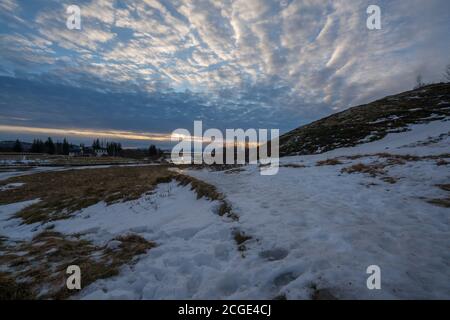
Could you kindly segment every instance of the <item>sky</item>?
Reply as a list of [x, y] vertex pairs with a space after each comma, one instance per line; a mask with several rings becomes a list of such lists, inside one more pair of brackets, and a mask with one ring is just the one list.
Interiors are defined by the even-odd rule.
[[[392, 94], [412, 89], [420, 73], [424, 82], [440, 82], [446, 65], [450, 63], [450, 0], [393, 0], [387, 1], [365, 0], [225, 0], [217, 1], [195, 0], [98, 0], [58, 1], [0, 0], [0, 140], [19, 138], [26, 140], [36, 136], [72, 137], [73, 141], [88, 141], [97, 136], [112, 140], [122, 139], [131, 146], [165, 142], [172, 131], [178, 128], [193, 129], [193, 120], [202, 120], [205, 128], [277, 128], [282, 133], [336, 112]], [[369, 30], [366, 25], [367, 7], [373, 3], [381, 8], [381, 30]], [[68, 5], [78, 5], [81, 10], [81, 30], [69, 30], [66, 26]]]

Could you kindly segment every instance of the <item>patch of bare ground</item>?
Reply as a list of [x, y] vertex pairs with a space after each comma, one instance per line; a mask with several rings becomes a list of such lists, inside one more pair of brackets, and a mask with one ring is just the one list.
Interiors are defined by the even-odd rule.
[[386, 163], [376, 163], [368, 164], [358, 163], [341, 169], [341, 173], [346, 173], [350, 174], [357, 173], [362, 173], [374, 178], [377, 177], [383, 181], [387, 183], [394, 184], [398, 181], [398, 178], [392, 177], [387, 175], [385, 168], [388, 164]]
[[217, 164], [219, 163], [211, 164], [207, 164], [204, 163], [200, 164], [191, 164], [177, 165], [178, 168], [183, 169], [199, 170], [203, 169], [207, 169], [211, 171], [225, 171], [229, 173], [232, 173], [242, 171], [243, 164]]
[[436, 165], [439, 166], [445, 166], [450, 164], [450, 162], [449, 162], [444, 159], [439, 159], [436, 161]]
[[230, 169], [223, 172], [226, 174], [234, 174], [239, 173], [245, 170], [242, 168], [232, 168], [234, 169]]
[[287, 300], [287, 298], [285, 294], [283, 293], [281, 294], [280, 294], [272, 298], [272, 300]]
[[369, 164], [371, 165], [360, 163], [358, 163], [351, 166], [342, 169], [341, 172], [350, 174], [355, 173], [362, 173], [367, 174], [372, 177], [374, 177], [385, 174], [384, 167], [383, 165], [379, 164]]
[[450, 154], [435, 155], [425, 156], [403, 155], [384, 153], [378, 153], [371, 155], [356, 155], [344, 157], [340, 157], [340, 159], [344, 159], [355, 160], [367, 157], [378, 157], [378, 161], [368, 164], [358, 163], [345, 168], [341, 169], [341, 173], [362, 173], [367, 174], [372, 177], [380, 177], [381, 180], [392, 184], [397, 182], [399, 178], [388, 176], [386, 168], [392, 166], [403, 165], [409, 162], [436, 160], [436, 165], [445, 165], [448, 163], [445, 159], [450, 157]]
[[445, 159], [450, 159], [450, 154], [448, 153], [434, 155], [418, 156], [406, 154], [401, 154], [379, 153], [373, 154], [358, 154], [346, 156], [341, 156], [325, 160], [325, 165], [328, 160], [332, 163], [336, 162], [338, 165], [340, 160], [357, 160], [363, 158], [376, 157], [380, 159], [385, 159], [388, 163], [388, 165], [404, 164], [408, 162], [415, 161], [435, 160], [438, 161], [445, 161]]
[[343, 163], [338, 159], [336, 158], [331, 158], [333, 159], [329, 159], [318, 161], [316, 164], [316, 166], [324, 166], [328, 165], [332, 166], [333, 165], [338, 165]]
[[4, 301], [5, 300], [30, 300], [36, 297], [31, 290], [29, 286], [25, 283], [16, 282], [12, 276], [8, 273], [0, 272], [0, 300]]
[[436, 186], [445, 191], [450, 192], [450, 184], [438, 184], [440, 185], [436, 185]]
[[330, 289], [326, 288], [318, 288], [317, 284], [313, 282], [308, 286], [311, 291], [310, 298], [312, 300], [338, 300], [338, 298], [333, 294], [332, 293]]
[[280, 167], [295, 168], [306, 168], [306, 166], [302, 164], [293, 163], [289, 164], [289, 163], [287, 164], [281, 164]]
[[[427, 202], [431, 204], [436, 205], [441, 207], [450, 208], [450, 194], [447, 197], [443, 198], [437, 198], [428, 200]], [[439, 185], [435, 185], [441, 189], [450, 193], [450, 188], [450, 184], [441, 184]]]
[[233, 232], [233, 236], [236, 243], [238, 247], [238, 249], [242, 254], [244, 257], [244, 253], [247, 249], [246, 245], [244, 244], [249, 240], [253, 238], [253, 237], [240, 230], [236, 230]]
[[409, 147], [428, 146], [434, 144], [435, 144], [441, 141], [445, 138], [450, 136], [450, 132], [446, 133], [443, 133], [438, 136], [430, 137], [423, 141], [418, 141], [401, 147]]
[[[409, 162], [433, 160], [440, 161], [447, 161], [444, 159], [448, 159], [450, 158], [450, 154], [448, 153], [433, 155], [418, 156], [406, 154], [403, 155], [401, 154], [379, 153], [378, 153], [374, 155], [376, 156], [387, 160], [389, 165], [402, 164]], [[364, 155], [364, 157], [371, 156], [369, 155]]]
[[135, 234], [124, 235], [111, 240], [118, 244], [114, 247], [106, 245], [101, 247], [93, 245], [90, 241], [84, 240], [74, 236], [68, 236], [52, 231], [44, 231], [36, 236], [29, 242], [20, 242], [12, 244], [3, 244], [2, 249], [3, 253], [0, 259], [0, 265], [10, 271], [0, 273], [0, 299], [66, 299], [75, 292], [69, 291], [66, 286], [67, 275], [66, 270], [69, 265], [78, 265], [82, 271], [82, 288], [97, 280], [110, 277], [118, 274], [121, 266], [132, 262], [135, 257], [145, 253], [150, 249], [155, 247], [155, 243], [150, 242]]

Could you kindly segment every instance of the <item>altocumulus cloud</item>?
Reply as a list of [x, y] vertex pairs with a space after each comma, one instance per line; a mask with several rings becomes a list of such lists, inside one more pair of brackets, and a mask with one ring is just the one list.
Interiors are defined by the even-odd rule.
[[[138, 130], [149, 130], [148, 126], [159, 125], [156, 130], [167, 131], [198, 118], [208, 121], [211, 126], [220, 127], [235, 125], [261, 127], [272, 126], [285, 131], [297, 125], [378, 97], [411, 88], [417, 74], [421, 73], [425, 81], [439, 81], [443, 68], [449, 61], [450, 2], [446, 0], [376, 1], [382, 11], [382, 30], [371, 31], [366, 28], [366, 8], [374, 1], [272, 0], [159, 0], [127, 1], [123, 0], [69, 1], [37, 1], [1, 0], [0, 5], [0, 73], [6, 76], [30, 80], [41, 83], [57, 83], [80, 90], [93, 89], [100, 94], [124, 94], [135, 101], [112, 110], [103, 104], [90, 103], [90, 111], [68, 99], [63, 109], [54, 103], [40, 104], [33, 110], [29, 107], [30, 101], [22, 104], [9, 97], [8, 102], [16, 101], [14, 112], [3, 102], [0, 106], [3, 112], [10, 112], [9, 119], [30, 118], [29, 124], [64, 126], [74, 119], [91, 127]], [[66, 7], [71, 4], [80, 5], [82, 15], [82, 31], [65, 29]], [[8, 96], [8, 87], [3, 85], [2, 96]], [[55, 116], [50, 121], [43, 115], [47, 112]], [[120, 123], [117, 109], [125, 115]], [[57, 96], [59, 92], [51, 91], [48, 96]], [[100, 120], [91, 120], [95, 113]], [[84, 120], [81, 111], [88, 115]], [[1, 83], [9, 83], [5, 77]], [[148, 116], [148, 122], [141, 121]], [[5, 116], [0, 121], [5, 124]]]

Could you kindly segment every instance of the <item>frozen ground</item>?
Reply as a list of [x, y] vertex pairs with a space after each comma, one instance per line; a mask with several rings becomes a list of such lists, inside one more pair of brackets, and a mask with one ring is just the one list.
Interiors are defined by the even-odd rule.
[[[172, 299], [177, 298], [200, 299], [269, 299], [277, 297], [292, 299], [309, 299], [318, 290], [325, 289], [337, 298], [377, 299], [418, 298], [450, 298], [450, 209], [428, 203], [426, 199], [445, 198], [449, 194], [435, 185], [450, 183], [448, 165], [437, 165], [437, 159], [426, 159], [385, 166], [386, 174], [397, 181], [393, 184], [363, 173], [340, 173], [342, 169], [357, 163], [372, 164], [386, 161], [372, 154], [383, 152], [395, 154], [436, 155], [450, 152], [449, 141], [450, 122], [436, 122], [429, 125], [416, 125], [408, 132], [389, 135], [383, 140], [313, 156], [286, 157], [281, 160], [282, 166], [296, 163], [297, 167], [281, 167], [276, 176], [261, 176], [258, 167], [248, 166], [239, 171], [220, 172], [191, 170], [186, 173], [216, 186], [226, 197], [240, 221], [232, 221], [216, 215], [218, 203], [196, 198], [194, 192], [173, 182], [160, 185], [154, 193], [133, 201], [106, 206], [103, 202], [87, 208], [70, 219], [53, 222], [55, 230], [66, 234], [79, 233], [98, 244], [105, 244], [116, 235], [133, 232], [157, 243], [157, 247], [138, 257], [134, 264], [124, 266], [118, 276], [94, 282], [73, 298], [86, 299]], [[32, 202], [0, 206], [0, 234], [16, 240], [29, 238], [48, 225], [21, 225], [19, 219], [9, 219], [14, 212]], [[382, 290], [368, 290], [366, 286], [366, 267], [377, 264], [381, 269]], [[240, 230], [253, 237], [245, 243], [246, 251], [239, 251], [233, 237], [234, 230]], [[342, 159], [342, 164], [317, 166], [317, 161], [335, 157], [366, 154], [360, 159]]]

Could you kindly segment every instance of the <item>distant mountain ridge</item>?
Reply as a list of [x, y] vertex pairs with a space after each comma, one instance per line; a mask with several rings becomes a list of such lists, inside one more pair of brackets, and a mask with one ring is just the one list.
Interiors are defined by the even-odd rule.
[[301, 155], [321, 153], [343, 147], [350, 147], [362, 143], [369, 142], [381, 139], [389, 133], [407, 131], [410, 124], [427, 123], [431, 121], [442, 120], [450, 117], [450, 82], [429, 85], [416, 89], [387, 97], [367, 104], [354, 107], [300, 127], [280, 136], [280, 155], [284, 156], [291, 155]]

